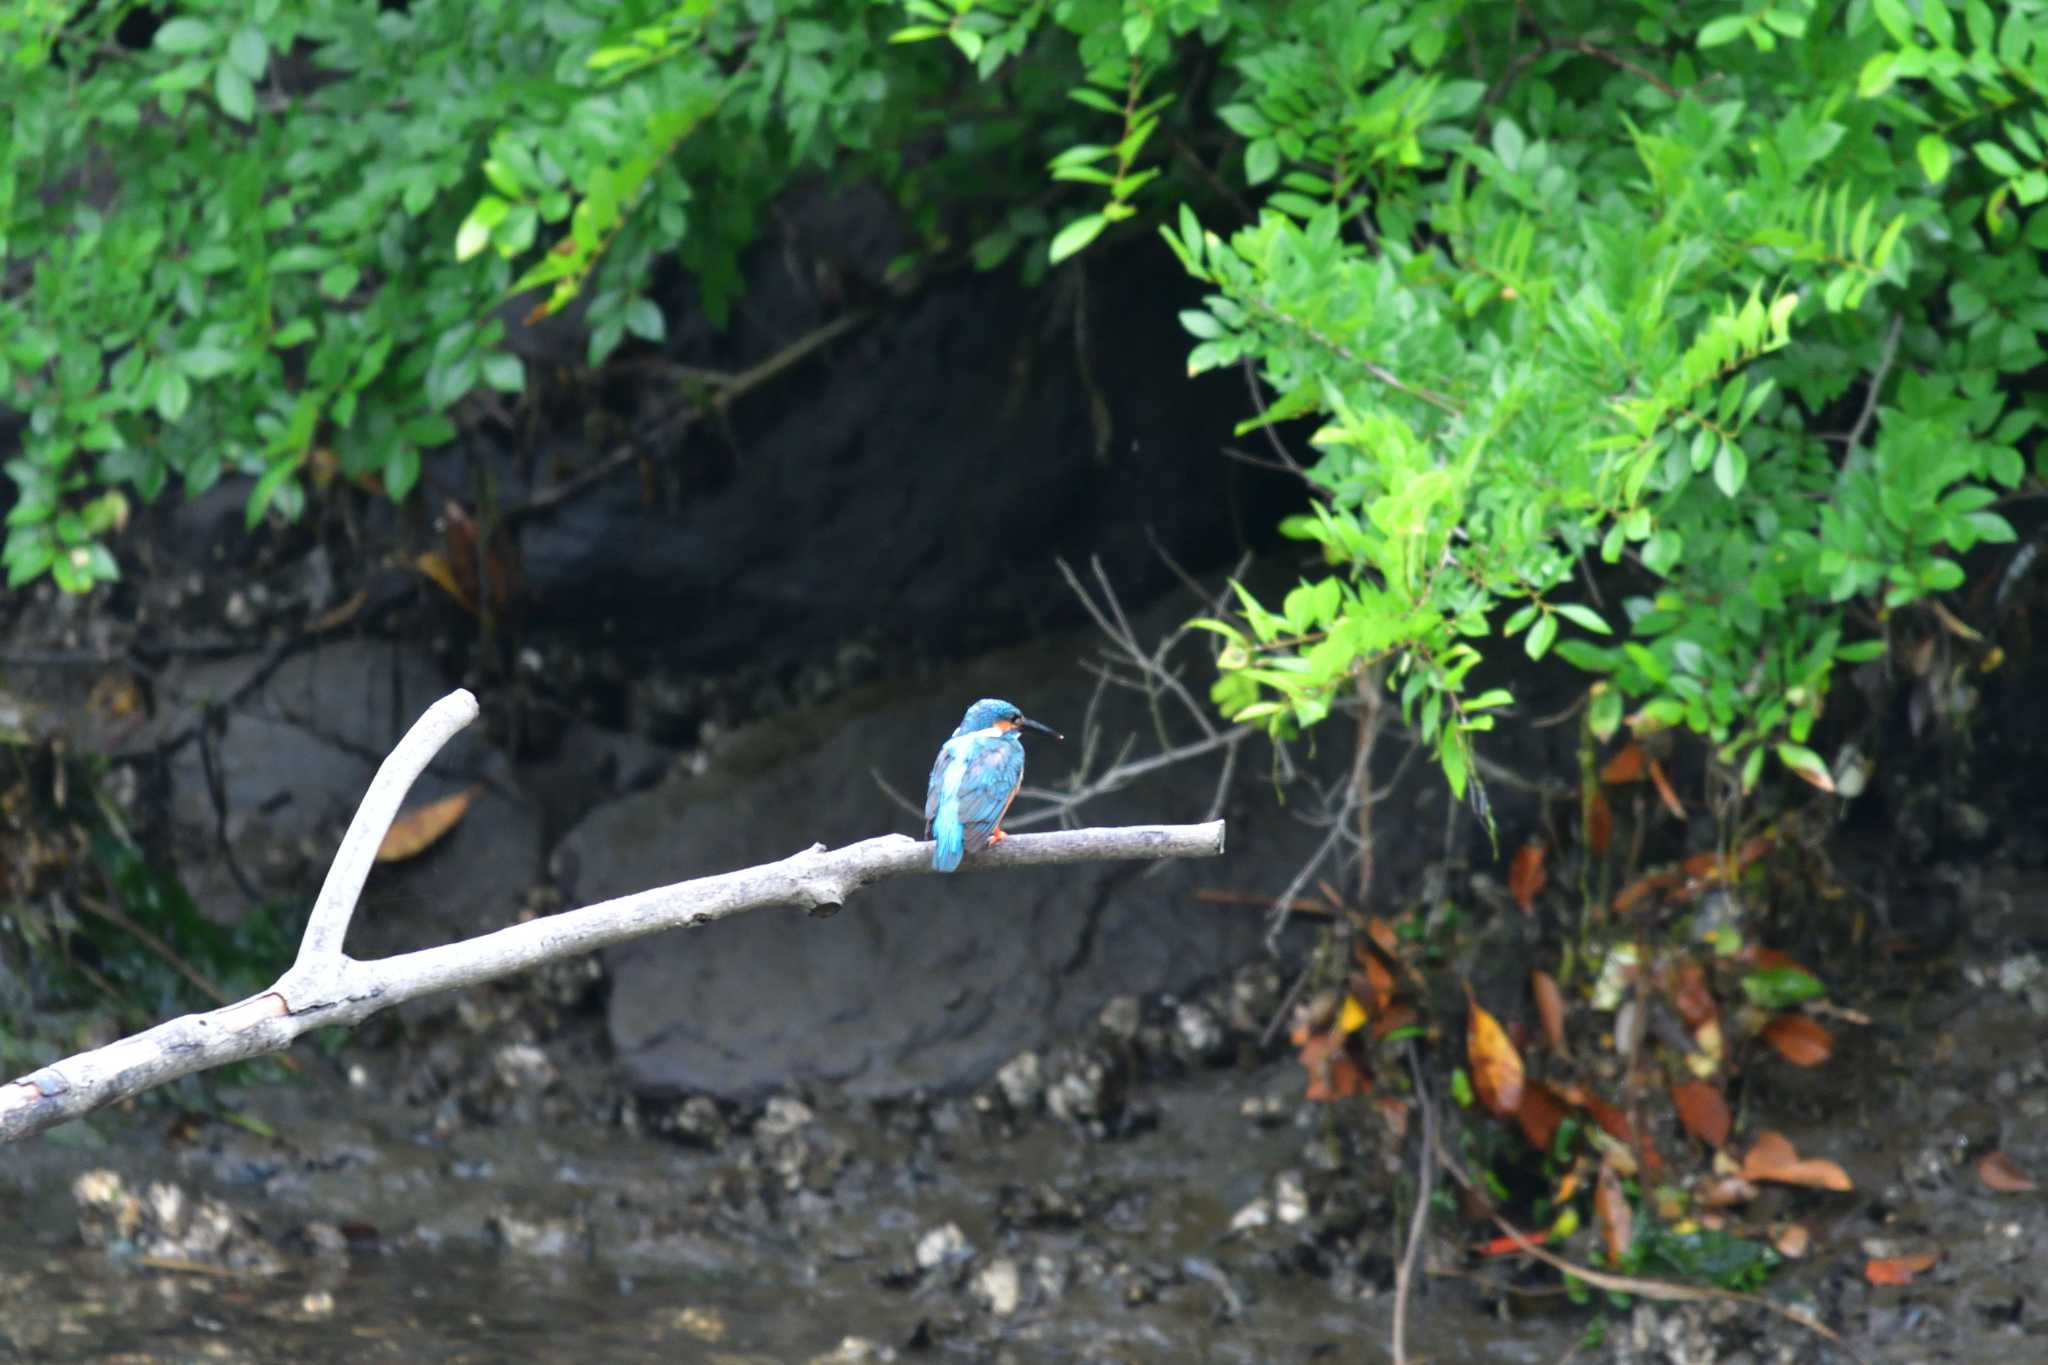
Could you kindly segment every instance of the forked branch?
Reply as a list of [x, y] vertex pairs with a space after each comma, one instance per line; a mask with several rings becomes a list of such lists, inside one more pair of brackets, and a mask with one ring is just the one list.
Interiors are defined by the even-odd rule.
[[[93, 1051], [83, 1052], [0, 1086], [0, 1142], [22, 1138], [185, 1075], [277, 1051], [312, 1029], [357, 1023], [382, 1010], [426, 995], [480, 984], [543, 964], [672, 928], [693, 927], [751, 910], [790, 905], [820, 917], [834, 913], [853, 893], [880, 881], [931, 873], [929, 845], [901, 835], [885, 835], [830, 851], [820, 844], [775, 863], [668, 885], [509, 927], [463, 941], [374, 961], [355, 961], [341, 952], [348, 925], [381, 841], [410, 787], [435, 754], [478, 713], [474, 696], [460, 689], [430, 707], [381, 765], [338, 851], [308, 923], [296, 963], [268, 990], [217, 1010], [184, 1016]], [[1104, 860], [1216, 856], [1224, 850], [1224, 821], [1195, 825], [1079, 829], [1039, 835], [1016, 835], [973, 857], [969, 871]]]

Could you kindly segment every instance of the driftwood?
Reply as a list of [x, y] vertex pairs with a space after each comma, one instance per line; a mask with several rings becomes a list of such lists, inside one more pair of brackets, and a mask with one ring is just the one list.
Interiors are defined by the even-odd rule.
[[[341, 952], [346, 931], [381, 842], [412, 784], [437, 752], [478, 713], [475, 697], [460, 689], [431, 706], [380, 766], [340, 846], [309, 918], [296, 961], [269, 990], [212, 1011], [184, 1016], [100, 1048], [73, 1056], [0, 1086], [0, 1142], [20, 1139], [185, 1075], [287, 1048], [294, 1039], [312, 1029], [357, 1023], [382, 1010], [425, 995], [479, 984], [550, 962], [671, 928], [697, 926], [754, 909], [791, 905], [818, 916], [833, 914], [854, 892], [877, 881], [931, 873], [929, 845], [902, 835], [881, 836], [831, 851], [818, 844], [779, 862], [669, 885], [515, 925], [460, 942], [373, 961], [355, 961]], [[1214, 856], [1224, 851], [1224, 821], [1196, 825], [1082, 829], [1013, 837], [971, 859], [968, 869], [995, 869], [1101, 860]]]

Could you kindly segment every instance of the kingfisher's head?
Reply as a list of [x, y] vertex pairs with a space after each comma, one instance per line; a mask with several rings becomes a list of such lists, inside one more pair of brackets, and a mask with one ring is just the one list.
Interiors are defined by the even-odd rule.
[[991, 698], [977, 701], [968, 708], [954, 734], [958, 736], [992, 729], [1003, 734], [1022, 729], [1034, 730], [1058, 739], [1064, 738], [1050, 727], [1024, 716], [1019, 708], [1006, 701]]

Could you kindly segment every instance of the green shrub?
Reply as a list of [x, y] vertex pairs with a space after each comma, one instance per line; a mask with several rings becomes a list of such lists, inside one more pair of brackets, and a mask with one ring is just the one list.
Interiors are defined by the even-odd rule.
[[[2019, 446], [2042, 407], [2005, 378], [2040, 364], [2048, 298], [2038, 248], [2048, 244], [2048, 19], [2039, 0], [1728, 4], [1295, 0], [1289, 3], [955, 3], [944, 30], [988, 44], [1034, 26], [1059, 29], [1089, 70], [1088, 103], [1115, 87], [1179, 90], [1206, 63], [1203, 97], [1235, 137], [1221, 169], [1261, 195], [1251, 224], [1212, 231], [1189, 206], [1160, 202], [1168, 245], [1211, 294], [1182, 320], [1195, 338], [1190, 372], [1249, 364], [1275, 395], [1261, 422], [1315, 418], [1312, 507], [1283, 529], [1322, 547], [1330, 570], [1273, 605], [1241, 593], [1241, 618], [1204, 623], [1225, 638], [1218, 703], [1283, 735], [1319, 721], [1363, 671], [1381, 669], [1461, 792], [1470, 778], [1469, 734], [1489, 728], [1509, 693], [1466, 688], [1482, 643], [1500, 633], [1596, 674], [1593, 728], [1686, 726], [1750, 787], [1769, 753], [1824, 785], [1828, 768], [1806, 744], [1838, 664], [1882, 652], [1888, 612], [1961, 585], [1960, 552], [2014, 535], [1995, 505], [2028, 474]], [[1075, 219], [1061, 242], [1131, 211], [1122, 187], [1159, 112], [1104, 109], [1103, 207]], [[1599, 600], [1585, 567], [1628, 563], [1625, 598]], [[911, 20], [940, 28], [940, 5], [904, 0]]]
[[[1996, 506], [2029, 475], [2021, 446], [2042, 408], [2007, 379], [2040, 363], [2048, 309], [2048, 2], [1771, 0], [1684, 6], [1665, 0], [957, 0], [492, 4], [186, 3], [138, 50], [119, 42], [132, 5], [69, 14], [45, 1], [0, 17], [15, 124], [0, 182], [9, 307], [0, 318], [0, 391], [30, 419], [5, 554], [12, 584], [49, 572], [74, 589], [115, 573], [105, 542], [135, 492], [253, 475], [250, 515], [297, 511], [314, 452], [402, 497], [468, 392], [525, 383], [495, 310], [509, 294], [539, 287], [544, 311], [587, 297], [590, 362], [665, 325], [643, 288], [656, 257], [675, 252], [721, 317], [764, 203], [807, 168], [878, 181], [901, 203], [926, 256], [1041, 269], [1111, 235], [1159, 230], [1208, 298], [1187, 314], [1191, 372], [1248, 365], [1274, 396], [1250, 425], [1313, 418], [1312, 505], [1283, 529], [1322, 547], [1330, 572], [1210, 628], [1223, 635], [1218, 704], [1283, 736], [1318, 721], [1361, 676], [1387, 679], [1461, 791], [1471, 776], [1469, 740], [1510, 697], [1466, 682], [1496, 632], [1598, 675], [1590, 722], [1689, 727], [1749, 786], [1770, 754], [1823, 784], [1827, 767], [1806, 744], [1838, 665], [1883, 651], [1888, 612], [1959, 587], [1958, 554], [2014, 534]], [[1593, 560], [1626, 566], [1619, 601], [1594, 595]]]

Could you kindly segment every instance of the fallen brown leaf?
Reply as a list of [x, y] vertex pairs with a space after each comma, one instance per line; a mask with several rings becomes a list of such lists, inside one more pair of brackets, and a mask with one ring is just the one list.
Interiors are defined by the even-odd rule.
[[1672, 1087], [1671, 1095], [1682, 1124], [1692, 1135], [1711, 1146], [1719, 1147], [1726, 1142], [1732, 1119], [1718, 1087], [1702, 1080], [1689, 1080]]
[[1787, 1061], [1799, 1066], [1812, 1067], [1827, 1061], [1832, 1054], [1832, 1037], [1824, 1027], [1803, 1013], [1787, 1012], [1775, 1016], [1762, 1030], [1763, 1039]]
[[1633, 1234], [1633, 1213], [1622, 1187], [1621, 1179], [1611, 1163], [1603, 1163], [1597, 1178], [1594, 1203], [1609, 1264], [1619, 1264], [1631, 1245]]
[[1600, 781], [1610, 785], [1623, 785], [1642, 781], [1646, 775], [1647, 765], [1646, 758], [1639, 744], [1631, 742], [1618, 751], [1600, 770]]
[[1588, 804], [1586, 820], [1586, 834], [1588, 846], [1596, 856], [1604, 856], [1610, 847], [1612, 834], [1612, 814], [1611, 809], [1603, 794], [1596, 791]]
[[1468, 1026], [1467, 1049], [1475, 1093], [1488, 1111], [1499, 1117], [1513, 1116], [1521, 1107], [1525, 1073], [1522, 1059], [1494, 1016], [1477, 1003], [1468, 982]]
[[1775, 1131], [1762, 1131], [1743, 1160], [1741, 1172], [1743, 1178], [1753, 1182], [1762, 1181], [1846, 1192], [1853, 1189], [1853, 1183], [1843, 1169], [1833, 1161], [1819, 1158], [1801, 1159], [1790, 1141]]
[[2019, 1168], [2002, 1151], [1992, 1151], [1981, 1158], [1977, 1165], [1978, 1178], [1986, 1187], [1996, 1192], [2007, 1193], [2030, 1192], [2038, 1188], [2037, 1183]]
[[1668, 779], [1660, 762], [1652, 759], [1648, 764], [1649, 775], [1663, 805], [1674, 818], [1682, 822], [1688, 818], [1687, 811]]
[[1869, 1284], [1881, 1286], [1900, 1286], [1908, 1284], [1921, 1272], [1933, 1266], [1938, 1260], [1937, 1253], [1922, 1253], [1913, 1255], [1887, 1258], [1873, 1258], [1867, 1261], [1865, 1273]]
[[482, 789], [481, 785], [473, 785], [463, 791], [430, 803], [403, 811], [392, 823], [380, 844], [376, 857], [377, 862], [395, 862], [415, 857], [440, 839], [459, 822]]
[[1559, 1095], [1542, 1081], [1525, 1083], [1516, 1117], [1530, 1144], [1541, 1152], [1550, 1153], [1559, 1126], [1568, 1115], [1569, 1109]]
[[1533, 915], [1535, 899], [1547, 884], [1546, 847], [1540, 840], [1532, 839], [1523, 844], [1516, 852], [1511, 862], [1508, 885], [1515, 903], [1525, 916]]
[[1366, 1093], [1371, 1087], [1370, 1080], [1349, 1054], [1344, 1045], [1344, 1039], [1333, 1032], [1324, 1032], [1311, 1037], [1299, 1047], [1299, 1059], [1309, 1074], [1305, 1098], [1311, 1101], [1330, 1101]]
[[1810, 1249], [1811, 1235], [1804, 1223], [1792, 1222], [1776, 1228], [1772, 1235], [1772, 1244], [1779, 1253], [1788, 1259], [1802, 1259]]
[[1545, 971], [1538, 969], [1531, 972], [1531, 988], [1545, 1037], [1552, 1049], [1564, 1054], [1567, 1050], [1564, 1027], [1565, 1005], [1560, 988], [1554, 978]]
[[1688, 959], [1675, 966], [1666, 983], [1666, 989], [1673, 1005], [1688, 1029], [1696, 1033], [1703, 1025], [1718, 1018], [1718, 1005], [1707, 983], [1705, 970], [1699, 962]]

